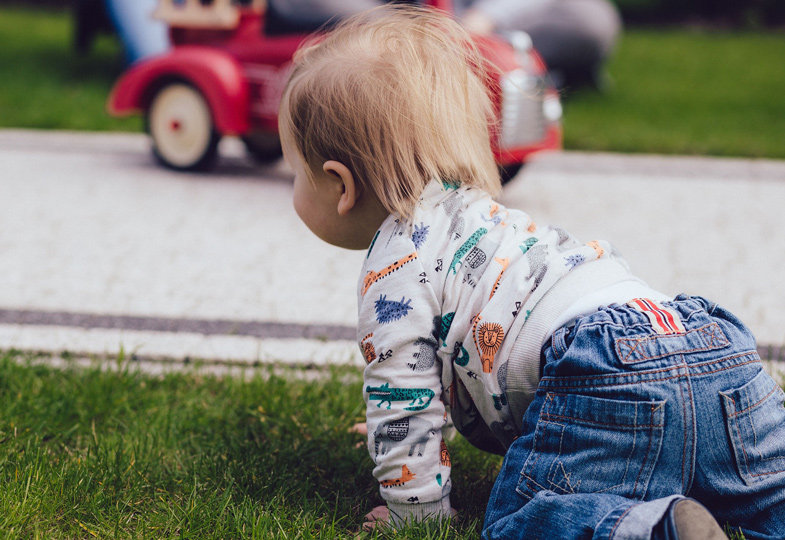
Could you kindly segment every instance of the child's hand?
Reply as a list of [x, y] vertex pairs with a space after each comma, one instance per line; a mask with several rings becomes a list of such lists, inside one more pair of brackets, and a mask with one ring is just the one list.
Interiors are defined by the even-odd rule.
[[[367, 438], [367, 424], [364, 422], [358, 423], [352, 426], [349, 430], [349, 432], [359, 434]], [[355, 448], [362, 448], [366, 445], [366, 441], [361, 441], [355, 445]]]
[[360, 422], [362, 423], [357, 423], [352, 426], [349, 430], [351, 432], [360, 434], [364, 436], [367, 436], [367, 424], [364, 422]]
[[363, 524], [363, 531], [372, 532], [376, 526], [380, 525], [383, 526], [388, 525], [390, 517], [389, 510], [385, 504], [374, 508], [367, 514], [365, 516], [365, 521]]

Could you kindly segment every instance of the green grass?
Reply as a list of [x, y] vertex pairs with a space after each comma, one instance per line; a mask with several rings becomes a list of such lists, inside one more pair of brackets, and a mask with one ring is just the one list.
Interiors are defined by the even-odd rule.
[[138, 117], [119, 119], [110, 117], [105, 110], [105, 103], [113, 82], [123, 70], [122, 51], [116, 39], [104, 35], [98, 40], [89, 56], [79, 57], [72, 48], [71, 18], [68, 13], [18, 8], [0, 7], [0, 72], [3, 80], [0, 84], [0, 127], [89, 130], [110, 130], [141, 131], [142, 120]]
[[665, 30], [637, 30], [625, 32], [608, 68], [612, 81], [606, 92], [579, 91], [565, 102], [565, 146], [574, 149], [758, 157], [785, 158], [785, 73], [781, 62], [785, 55], [785, 41], [781, 33], [739, 33], [673, 29]]
[[[430, 523], [409, 526], [397, 532], [359, 533], [366, 512], [383, 502], [371, 473], [373, 464], [360, 437], [348, 429], [364, 415], [360, 369], [335, 368], [308, 382], [299, 368], [253, 368], [246, 377], [219, 377], [200, 374], [197, 365], [193, 370], [160, 376], [144, 375], [120, 354], [112, 370], [98, 364], [86, 369], [72, 365], [60, 370], [45, 365], [42, 358], [18, 352], [0, 353], [0, 508], [0, 537], [59, 538], [322, 538], [471, 539], [479, 537], [485, 506], [502, 459], [476, 450], [459, 436], [449, 443], [452, 460], [452, 503], [460, 512], [446, 527]], [[732, 540], [744, 540], [739, 531], [728, 531]]]
[[[578, 90], [565, 101], [565, 145], [567, 149], [630, 152], [646, 152], [750, 157], [785, 158], [785, 72], [782, 68], [785, 46], [781, 32], [713, 32], [685, 29], [627, 29], [608, 68], [613, 84], [605, 93]], [[68, 13], [19, 8], [0, 7], [0, 74], [4, 75], [0, 91], [0, 127], [59, 129], [141, 131], [143, 122], [139, 117], [120, 119], [109, 117], [104, 108], [110, 88], [123, 69], [121, 49], [116, 39], [104, 35], [90, 54], [80, 59], [71, 49], [72, 23]]]
[[[298, 381], [295, 370], [285, 378], [261, 367], [253, 377], [240, 378], [204, 376], [194, 372], [153, 377], [139, 374], [119, 359], [119, 370], [65, 368], [58, 370], [34, 364], [32, 357], [11, 353], [0, 355], [0, 516], [0, 530], [5, 537], [66, 538], [352, 538], [358, 533], [364, 514], [381, 502], [366, 447], [356, 448], [360, 438], [347, 430], [364, 415], [359, 369], [333, 370], [317, 382]], [[463, 440], [452, 442], [454, 503], [462, 512], [446, 529], [428, 525], [413, 526], [387, 538], [476, 538], [499, 459], [472, 449]]]

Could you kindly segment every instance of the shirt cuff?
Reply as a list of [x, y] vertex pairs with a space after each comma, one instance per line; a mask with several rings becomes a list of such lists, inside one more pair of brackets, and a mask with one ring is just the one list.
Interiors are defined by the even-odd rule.
[[407, 523], [418, 522], [431, 519], [443, 520], [452, 516], [449, 494], [440, 500], [432, 502], [415, 504], [386, 502], [390, 513], [390, 521], [392, 525], [397, 527]]

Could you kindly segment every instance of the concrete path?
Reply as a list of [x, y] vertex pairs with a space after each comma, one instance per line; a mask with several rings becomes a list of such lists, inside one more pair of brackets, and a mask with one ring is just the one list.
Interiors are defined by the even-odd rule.
[[[152, 161], [144, 135], [0, 130], [0, 347], [59, 354], [66, 350], [77, 355], [115, 355], [120, 349], [139, 358], [179, 362], [186, 358], [241, 365], [258, 362], [290, 362], [307, 365], [331, 363], [363, 364], [354, 341], [355, 285], [363, 254], [334, 248], [313, 237], [299, 221], [291, 206], [291, 175], [281, 162], [270, 168], [252, 167], [236, 140], [222, 142], [220, 167], [211, 174], [183, 174], [164, 170]], [[584, 240], [607, 238], [627, 257], [633, 269], [653, 286], [667, 293], [688, 292], [708, 296], [733, 310], [755, 330], [766, 356], [781, 357], [785, 348], [785, 286], [781, 283], [785, 264], [785, 162], [598, 154], [564, 153], [541, 156], [505, 189], [503, 202], [524, 208], [540, 222], [558, 223]]]

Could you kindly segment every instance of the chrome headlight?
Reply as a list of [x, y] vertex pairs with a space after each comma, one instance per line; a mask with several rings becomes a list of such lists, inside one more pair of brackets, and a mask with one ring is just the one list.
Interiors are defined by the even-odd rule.
[[500, 147], [505, 148], [521, 146], [539, 142], [545, 135], [547, 124], [552, 121], [545, 114], [545, 94], [546, 86], [545, 82], [541, 77], [531, 76], [522, 69], [518, 69], [503, 75], [501, 79], [501, 122]]

